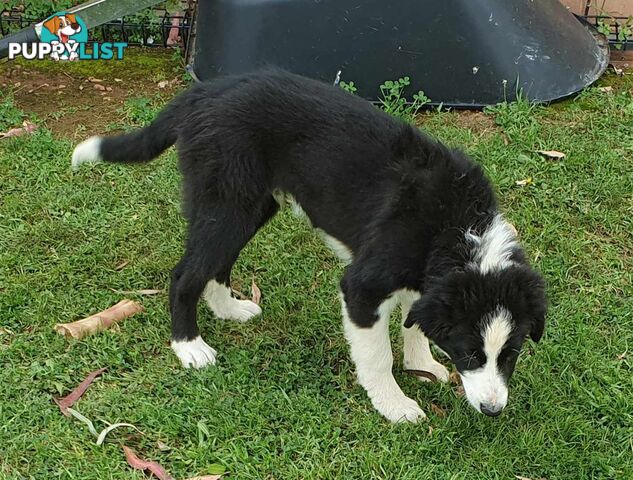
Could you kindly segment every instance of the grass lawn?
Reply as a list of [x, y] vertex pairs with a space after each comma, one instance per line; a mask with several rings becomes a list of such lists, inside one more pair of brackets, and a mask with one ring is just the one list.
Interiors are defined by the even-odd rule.
[[[234, 271], [235, 288], [248, 293], [253, 278], [262, 290], [264, 315], [245, 325], [216, 320], [202, 303], [199, 308], [202, 334], [219, 353], [218, 366], [199, 371], [183, 370], [169, 347], [169, 323], [166, 293], [153, 296], [124, 295], [121, 291], [168, 288], [169, 272], [181, 254], [185, 225], [179, 214], [179, 178], [173, 149], [151, 164], [139, 166], [96, 165], [71, 174], [69, 165], [73, 142], [94, 132], [77, 130], [74, 135], [54, 132], [54, 119], [20, 111], [6, 88], [0, 98], [0, 131], [19, 125], [24, 117], [45, 125], [32, 135], [0, 142], [0, 479], [143, 479], [126, 465], [120, 445], [123, 440], [145, 458], [157, 460], [179, 479], [223, 470], [235, 479], [513, 479], [517, 475], [534, 479], [633, 479], [633, 221], [633, 73], [605, 78], [600, 85], [613, 85], [609, 93], [593, 87], [574, 99], [545, 108], [522, 103], [502, 105], [487, 113], [433, 112], [417, 116], [422, 128], [450, 144], [462, 146], [482, 165], [493, 180], [508, 218], [515, 224], [536, 267], [546, 275], [551, 305], [546, 334], [540, 345], [526, 344], [513, 378], [509, 405], [496, 420], [477, 413], [447, 385], [424, 384], [400, 372], [401, 348], [393, 323], [397, 378], [406, 394], [417, 399], [430, 418], [418, 425], [391, 425], [375, 412], [361, 387], [356, 384], [341, 325], [336, 285], [343, 269], [308, 226], [284, 210], [245, 249]], [[52, 331], [55, 323], [75, 320], [107, 308], [126, 296], [140, 301], [147, 311], [124, 321], [120, 327], [77, 341], [68, 341]], [[51, 398], [66, 394], [92, 370], [109, 368], [75, 406], [101, 430], [110, 422], [129, 422], [141, 428], [143, 435], [124, 429], [114, 431], [103, 446], [97, 446], [84, 424], [61, 415]], [[163, 98], [126, 100], [116, 123], [91, 110], [102, 131], [149, 118]], [[554, 149], [567, 154], [562, 161], [547, 160], [534, 152]], [[522, 187], [514, 183], [528, 177], [533, 183]]]

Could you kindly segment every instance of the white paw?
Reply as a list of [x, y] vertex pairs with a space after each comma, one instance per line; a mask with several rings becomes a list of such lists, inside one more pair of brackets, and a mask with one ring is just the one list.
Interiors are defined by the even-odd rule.
[[101, 161], [100, 147], [102, 141], [101, 137], [95, 136], [87, 139], [76, 147], [73, 152], [71, 164], [72, 170], [76, 171], [82, 163], [97, 163]]
[[209, 306], [218, 318], [234, 320], [240, 322], [246, 322], [257, 315], [261, 315], [262, 311], [260, 306], [249, 300], [239, 300], [231, 297], [221, 304], [212, 304], [208, 303]]
[[[428, 364], [422, 366], [421, 370], [427, 371], [431, 373], [436, 377], [439, 382], [446, 383], [449, 381], [449, 372], [447, 368], [440, 363], [436, 361], [432, 363]], [[422, 380], [427, 380], [426, 378]]]
[[380, 400], [371, 402], [374, 406], [385, 418], [394, 423], [410, 422], [415, 423], [427, 417], [416, 401], [415, 401], [402, 394], [388, 398], [384, 398]]
[[229, 287], [214, 280], [208, 282], [203, 295], [208, 306], [218, 318], [234, 320], [240, 322], [245, 322], [262, 313], [262, 309], [256, 304], [249, 300], [240, 300], [232, 297], [230, 288]]
[[193, 340], [187, 341], [172, 341], [170, 345], [180, 360], [184, 368], [188, 368], [192, 367], [198, 369], [202, 368], [210, 364], [213, 365], [216, 361], [216, 350], [211, 347], [199, 336]]

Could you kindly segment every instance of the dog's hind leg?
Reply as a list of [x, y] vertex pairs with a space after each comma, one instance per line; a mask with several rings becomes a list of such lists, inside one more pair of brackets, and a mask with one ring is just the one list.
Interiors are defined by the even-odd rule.
[[245, 322], [262, 313], [261, 308], [255, 303], [249, 300], [242, 300], [235, 298], [231, 295], [230, 282], [230, 270], [224, 272], [208, 282], [203, 292], [203, 296], [208, 306], [218, 318], [234, 320], [240, 322]]
[[[403, 347], [404, 352], [403, 359], [403, 365], [404, 369], [409, 369], [426, 371], [432, 373], [440, 382], [448, 382], [449, 372], [445, 367], [434, 359], [431, 352], [428, 338], [424, 334], [417, 325], [407, 328], [402, 325]], [[402, 322], [405, 323], [412, 305], [420, 296], [417, 292], [406, 292], [401, 295]], [[424, 377], [419, 377], [423, 381], [431, 381]]]
[[225, 202], [207, 206], [210, 210], [197, 212], [190, 216], [189, 234], [185, 254], [173, 271], [170, 290], [170, 302], [172, 321], [172, 347], [184, 366], [198, 368], [215, 363], [216, 351], [207, 345], [200, 336], [196, 318], [197, 301], [211, 278], [219, 285], [227, 285], [231, 268], [241, 250], [257, 231], [277, 211], [277, 204], [270, 196], [257, 205], [251, 205], [249, 209], [238, 207], [234, 202]]
[[[233, 297], [231, 293], [230, 282], [230, 274], [233, 263], [225, 265], [223, 271], [216, 275], [207, 283], [203, 293], [203, 296], [208, 306], [218, 318], [233, 320], [240, 322], [246, 322], [252, 318], [262, 313], [261, 308], [255, 303], [249, 300], [241, 300]], [[278, 203], [269, 199], [265, 206], [259, 219], [256, 229], [258, 229], [266, 223], [277, 211], [279, 207]]]

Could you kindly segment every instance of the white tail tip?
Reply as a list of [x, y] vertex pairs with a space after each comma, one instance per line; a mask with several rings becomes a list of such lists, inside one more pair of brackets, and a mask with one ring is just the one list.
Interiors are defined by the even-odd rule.
[[93, 136], [78, 145], [73, 151], [71, 167], [75, 172], [82, 163], [99, 163], [102, 159], [100, 153], [102, 138], [98, 136]]

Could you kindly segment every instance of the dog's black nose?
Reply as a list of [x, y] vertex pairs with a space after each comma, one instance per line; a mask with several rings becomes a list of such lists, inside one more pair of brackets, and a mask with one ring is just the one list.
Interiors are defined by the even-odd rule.
[[495, 405], [491, 405], [482, 403], [481, 402], [480, 407], [481, 412], [488, 416], [495, 417], [501, 414], [502, 410], [502, 407], [499, 407]]

